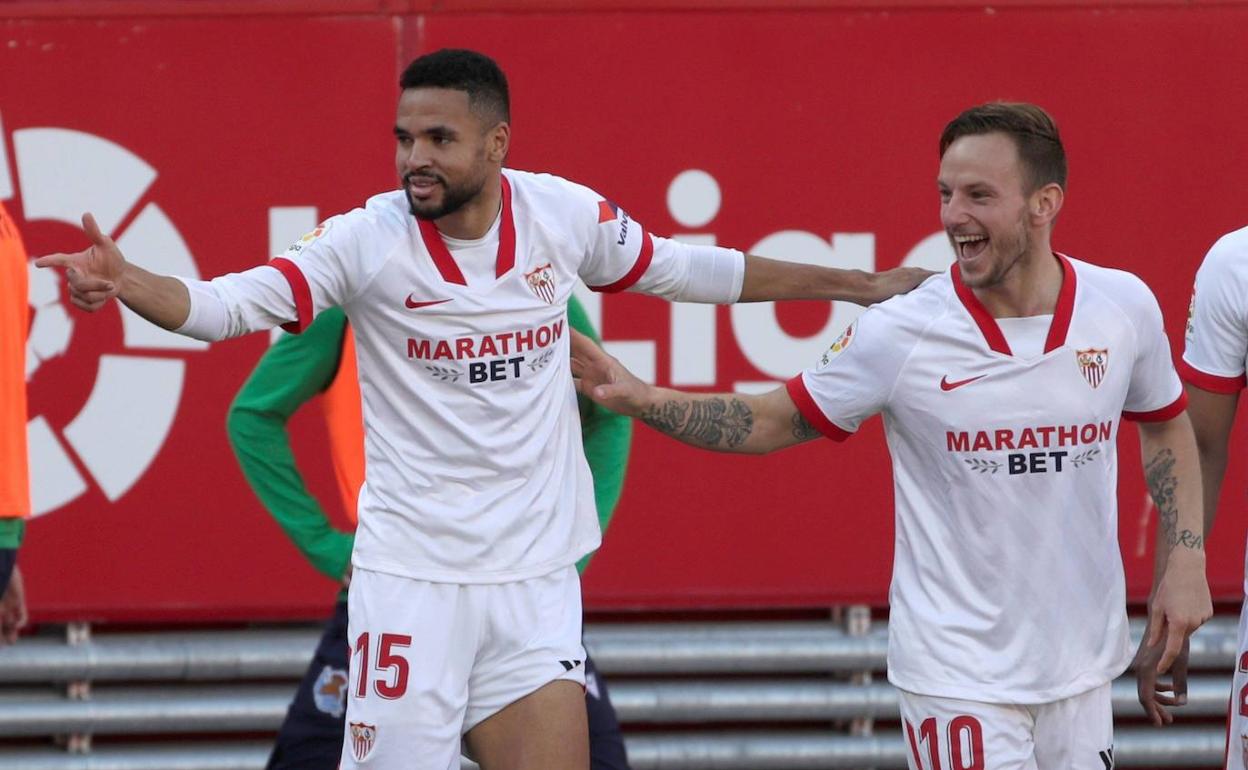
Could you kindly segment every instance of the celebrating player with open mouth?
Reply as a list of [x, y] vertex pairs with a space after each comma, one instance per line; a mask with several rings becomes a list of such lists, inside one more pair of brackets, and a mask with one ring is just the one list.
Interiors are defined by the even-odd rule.
[[95, 311], [114, 296], [153, 324], [212, 341], [280, 325], [298, 332], [326, 307], [343, 306], [354, 331], [365, 422], [366, 479], [360, 493], [349, 602], [349, 637], [353, 646], [342, 766], [436, 770], [458, 767], [461, 738], [485, 769], [580, 770], [588, 766], [579, 580], [574, 564], [600, 544], [592, 482], [583, 452], [569, 360], [566, 304], [577, 279], [604, 293], [629, 289], [680, 301], [719, 303], [784, 299], [842, 300], [868, 304], [910, 289], [926, 276], [925, 270], [900, 269], [876, 275], [767, 260], [725, 248], [691, 245], [652, 236], [620, 207], [587, 188], [553, 176], [503, 169], [511, 137], [507, 81], [493, 60], [472, 51], [443, 50], [417, 59], [403, 72], [394, 132], [401, 189], [371, 198], [364, 207], [328, 220], [270, 264], [205, 282], [157, 276], [128, 263], [88, 215], [83, 224], [93, 246], [82, 252], [44, 256], [38, 265], [68, 267], [71, 302]]
[[868, 309], [815, 365], [770, 394], [694, 394], [648, 386], [584, 338], [573, 338], [573, 367], [583, 393], [689, 444], [719, 451], [763, 453], [816, 438], [847, 439], [867, 417], [882, 412], [894, 466], [896, 513], [895, 565], [890, 594], [888, 677], [899, 689], [911, 770], [1101, 770], [1113, 764], [1111, 682], [1131, 661], [1116, 507], [1116, 439], [1122, 418], [1138, 422], [1146, 477], [1161, 520], [1161, 578], [1150, 603], [1150, 622], [1140, 657], [1165, 673], [1190, 634], [1212, 614], [1201, 534], [1201, 486], [1192, 431], [1156, 300], [1139, 278], [1052, 252], [1049, 240], [1064, 198], [1066, 160], [1055, 124], [1035, 105], [995, 103], [970, 109], [949, 123], [941, 137], [939, 183], [942, 222], [958, 257], [952, 268], [910, 293]]

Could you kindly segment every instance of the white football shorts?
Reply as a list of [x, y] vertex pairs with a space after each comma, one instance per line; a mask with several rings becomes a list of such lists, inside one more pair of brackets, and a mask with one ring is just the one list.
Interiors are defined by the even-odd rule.
[[1051, 703], [1026, 705], [998, 704], [920, 695], [899, 690], [903, 731], [910, 770], [1110, 770], [1114, 767], [1111, 685], [1107, 683], [1084, 693]]
[[581, 644], [582, 612], [579, 576], [572, 565], [540, 578], [500, 584], [454, 584], [427, 582], [356, 568], [349, 591], [349, 624], [350, 664], [344, 745], [340, 769], [459, 770], [462, 735], [504, 707], [555, 680], [566, 679], [584, 686], [585, 651]]
[[1227, 745], [1225, 766], [1226, 770], [1248, 770], [1248, 600], [1241, 610], [1238, 631], [1238, 651], [1233, 679], [1228, 717]]

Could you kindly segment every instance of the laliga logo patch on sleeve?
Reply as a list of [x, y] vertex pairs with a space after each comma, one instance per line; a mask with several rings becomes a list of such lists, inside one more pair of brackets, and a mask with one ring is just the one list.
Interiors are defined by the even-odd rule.
[[327, 220], [319, 225], [313, 230], [303, 236], [288, 248], [285, 254], [289, 256], [297, 255], [314, 242], [322, 237], [328, 232], [332, 225], [332, 220]]
[[1194, 327], [1193, 321], [1196, 296], [1196, 289], [1194, 285], [1189, 305], [1185, 328], [1185, 340], [1190, 341], [1193, 335]]
[[856, 324], [852, 324], [845, 329], [837, 339], [822, 356], [820, 362], [820, 366], [826, 366], [843, 351], [849, 347], [853, 340]]

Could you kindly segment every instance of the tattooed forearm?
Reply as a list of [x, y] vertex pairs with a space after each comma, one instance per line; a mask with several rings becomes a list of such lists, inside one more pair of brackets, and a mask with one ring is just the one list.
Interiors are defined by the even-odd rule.
[[675, 401], [669, 401], [660, 405], [652, 405], [641, 417], [642, 421], [648, 425], [662, 432], [672, 434], [684, 424], [689, 410], [689, 404]]
[[737, 398], [727, 399], [716, 397], [692, 402], [670, 401], [649, 407], [642, 417], [643, 422], [658, 430], [688, 442], [710, 447], [724, 446], [734, 448], [742, 444], [752, 434], [754, 421], [753, 412], [745, 402]]
[[800, 412], [795, 412], [792, 419], [792, 435], [800, 441], [805, 441], [817, 438], [821, 435], [804, 417]]
[[1177, 479], [1174, 473], [1175, 461], [1172, 451], [1168, 448], [1160, 451], [1147, 462], [1145, 469], [1146, 482], [1158, 512], [1161, 531], [1166, 543], [1171, 548], [1179, 544], [1189, 548], [1201, 548], [1204, 539], [1185, 528], [1182, 532], [1177, 531], [1178, 513], [1177, 492]]
[[1190, 548], [1197, 549], [1203, 548], [1203, 536], [1195, 533], [1188, 529], [1185, 529], [1178, 533], [1177, 540], [1177, 544]]

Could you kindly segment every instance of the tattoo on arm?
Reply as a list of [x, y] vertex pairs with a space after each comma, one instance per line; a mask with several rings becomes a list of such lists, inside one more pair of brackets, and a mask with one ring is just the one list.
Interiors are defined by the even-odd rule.
[[753, 412], [745, 402], [736, 398], [727, 399], [716, 397], [688, 402], [669, 401], [662, 404], [651, 406], [641, 418], [647, 425], [680, 439], [710, 447], [726, 446], [732, 448], [739, 447], [753, 432], [754, 417]]
[[1175, 461], [1171, 449], [1163, 449], [1151, 458], [1144, 467], [1147, 485], [1158, 512], [1161, 529], [1167, 545], [1171, 549], [1177, 545], [1198, 550], [1203, 547], [1203, 535], [1195, 533], [1188, 529], [1177, 531], [1178, 513], [1177, 495], [1176, 491], [1178, 482], [1174, 472]]
[[675, 401], [669, 401], [659, 405], [653, 405], [640, 417], [644, 423], [664, 433], [673, 434], [684, 424], [689, 410], [689, 404]]
[[800, 441], [806, 441], [818, 438], [821, 434], [804, 417], [800, 412], [795, 412], [792, 419], [792, 435]]

